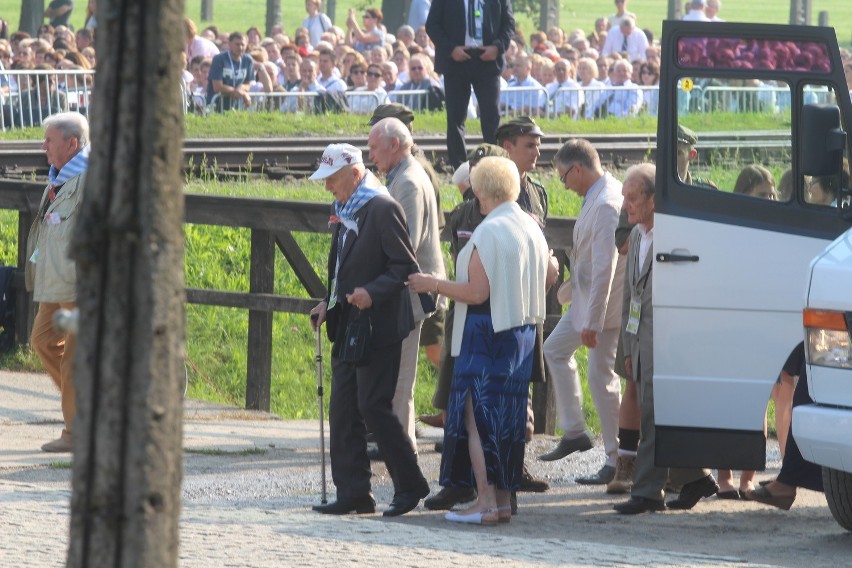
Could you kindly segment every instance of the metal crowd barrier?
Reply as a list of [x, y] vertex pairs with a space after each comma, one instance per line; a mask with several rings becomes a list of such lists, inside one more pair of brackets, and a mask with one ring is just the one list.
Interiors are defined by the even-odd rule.
[[[231, 110], [245, 110], [249, 112], [276, 111], [291, 113], [295, 112], [314, 113], [315, 100], [320, 94], [313, 92], [250, 92], [251, 105], [246, 106], [242, 100], [236, 99], [231, 99]], [[343, 93], [349, 105], [349, 112], [356, 114], [369, 114], [387, 99], [381, 94], [371, 91], [347, 91]], [[220, 112], [218, 105], [221, 98], [216, 94], [209, 105], [204, 105], [204, 112]], [[192, 105], [188, 107], [200, 111], [198, 102], [191, 98]]]
[[94, 81], [94, 70], [1, 70], [0, 75], [9, 86], [8, 93], [0, 93], [0, 130], [4, 131], [13, 128], [40, 126], [46, 117], [59, 112], [74, 111], [87, 115]]
[[429, 110], [430, 104], [430, 91], [421, 89], [415, 90], [394, 90], [387, 93], [388, 101], [394, 103], [400, 103], [405, 105], [416, 112], [420, 112]]

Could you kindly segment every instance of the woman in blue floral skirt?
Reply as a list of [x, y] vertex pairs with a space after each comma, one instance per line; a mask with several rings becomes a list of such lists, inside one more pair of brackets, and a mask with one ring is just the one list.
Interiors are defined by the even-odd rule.
[[550, 267], [547, 243], [538, 224], [515, 203], [520, 189], [519, 174], [514, 163], [503, 157], [485, 157], [471, 171], [471, 185], [486, 216], [458, 255], [456, 281], [441, 280], [426, 274], [411, 274], [408, 284], [417, 292], [430, 292], [444, 295], [456, 302], [452, 349], [455, 365], [447, 416], [440, 474], [440, 485], [468, 487], [476, 484], [478, 500], [466, 510], [447, 512], [446, 520], [477, 524], [491, 524], [511, 520], [510, 493], [519, 487], [524, 457], [526, 417], [536, 323], [544, 322], [546, 280], [556, 275]]

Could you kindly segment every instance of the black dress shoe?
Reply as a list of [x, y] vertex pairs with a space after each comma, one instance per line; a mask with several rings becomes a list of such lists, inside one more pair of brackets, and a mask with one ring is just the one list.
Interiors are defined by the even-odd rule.
[[562, 437], [556, 447], [551, 451], [541, 455], [537, 458], [541, 461], [555, 461], [561, 459], [573, 453], [586, 451], [593, 448], [593, 442], [588, 434], [584, 433], [580, 437], [569, 439]]
[[534, 478], [525, 465], [523, 466], [522, 475], [518, 491], [525, 492], [534, 492], [539, 493], [547, 491], [550, 487], [548, 483], [545, 481]]
[[648, 512], [656, 512], [665, 510], [666, 506], [663, 502], [638, 496], [633, 496], [625, 502], [614, 505], [613, 509], [619, 513], [629, 515], [640, 514]]
[[575, 478], [575, 482], [582, 485], [605, 485], [614, 479], [616, 471], [614, 467], [605, 465], [597, 472], [589, 476]]
[[477, 491], [473, 488], [456, 487], [449, 486], [442, 488], [440, 492], [424, 501], [424, 506], [431, 510], [450, 510], [454, 505], [475, 500], [477, 496]]
[[416, 508], [420, 500], [429, 495], [429, 488], [427, 483], [421, 489], [400, 493], [395, 495], [388, 509], [383, 512], [383, 516], [388, 517], [393, 517], [402, 515]]
[[342, 515], [354, 512], [358, 514], [370, 514], [375, 513], [376, 502], [371, 494], [361, 498], [349, 500], [339, 500], [323, 505], [314, 505], [312, 509], [320, 513], [325, 514]]
[[670, 509], [685, 510], [692, 509], [698, 502], [701, 498], [713, 496], [720, 488], [711, 474], [698, 480], [684, 484], [679, 495], [676, 499], [667, 502], [666, 506]]

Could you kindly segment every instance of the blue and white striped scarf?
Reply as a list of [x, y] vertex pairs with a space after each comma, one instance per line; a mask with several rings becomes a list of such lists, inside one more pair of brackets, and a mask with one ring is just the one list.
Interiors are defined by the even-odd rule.
[[53, 187], [58, 187], [62, 185], [72, 178], [84, 172], [88, 169], [90, 150], [90, 144], [87, 144], [58, 171], [52, 164], [49, 171], [49, 184]]
[[336, 215], [345, 228], [354, 232], [357, 237], [358, 229], [357, 223], [354, 218], [357, 212], [374, 197], [378, 195], [389, 195], [388, 189], [368, 170], [361, 182], [352, 195], [345, 204], [335, 201], [334, 206]]

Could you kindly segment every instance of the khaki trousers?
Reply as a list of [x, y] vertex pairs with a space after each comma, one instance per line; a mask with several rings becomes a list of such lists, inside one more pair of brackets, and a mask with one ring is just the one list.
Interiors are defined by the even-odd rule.
[[53, 325], [53, 314], [60, 309], [66, 309], [70, 310], [75, 309], [76, 303], [49, 303], [41, 302], [33, 324], [31, 339], [31, 345], [42, 362], [50, 376], [60, 391], [62, 412], [65, 425], [64, 431], [70, 434], [72, 430], [72, 425], [76, 412], [76, 393], [73, 382], [73, 369], [76, 346], [76, 336], [72, 334], [67, 334], [57, 331]]

